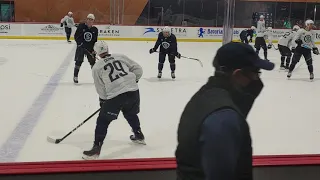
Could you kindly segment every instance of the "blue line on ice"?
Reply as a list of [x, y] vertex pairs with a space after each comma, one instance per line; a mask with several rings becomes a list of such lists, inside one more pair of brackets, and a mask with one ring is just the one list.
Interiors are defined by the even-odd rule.
[[29, 136], [32, 132], [34, 128], [37, 124], [39, 120], [41, 115], [52, 96], [57, 87], [59, 82], [62, 78], [66, 71], [69, 65], [72, 61], [72, 57], [74, 53], [76, 45], [66, 57], [60, 66], [56, 71], [51, 77], [41, 92], [30, 107], [27, 112], [22, 118], [18, 124], [4, 144], [0, 147], [0, 162], [14, 162], [18, 156], [20, 152], [24, 146]]

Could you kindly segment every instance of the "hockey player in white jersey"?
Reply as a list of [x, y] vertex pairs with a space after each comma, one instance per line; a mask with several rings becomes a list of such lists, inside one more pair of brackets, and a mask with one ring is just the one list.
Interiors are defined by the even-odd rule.
[[269, 60], [267, 58], [267, 47], [266, 42], [264, 37], [266, 32], [265, 22], [263, 14], [262, 16], [261, 14], [260, 19], [257, 23], [257, 27], [256, 31], [257, 35], [256, 34], [255, 44], [256, 52], [258, 55], [261, 48], [264, 50], [264, 56], [265, 60]]
[[265, 37], [267, 38], [264, 38], [268, 40], [268, 43], [267, 48], [269, 49], [273, 48], [272, 47], [273, 36], [272, 27], [268, 27], [266, 31]]
[[121, 111], [124, 117], [132, 128], [133, 135], [130, 136], [131, 141], [141, 144], [145, 144], [144, 140], [144, 136], [141, 130], [138, 114], [140, 110], [140, 100], [138, 84], [137, 83], [141, 77], [143, 72], [141, 66], [126, 56], [121, 54], [109, 54], [108, 45], [102, 41], [100, 41], [95, 44], [94, 49], [96, 53], [101, 59], [96, 62], [92, 69], [93, 78], [96, 90], [99, 96], [101, 110], [97, 119], [95, 131], [95, 136], [93, 148], [91, 150], [83, 152], [83, 159], [89, 160], [98, 158], [101, 150], [102, 145], [107, 134], [108, 127], [112, 121], [116, 119]]
[[292, 53], [294, 53], [296, 46], [295, 40], [294, 39], [296, 35], [297, 31], [301, 28], [297, 25], [295, 25], [292, 30], [292, 31], [287, 32], [282, 36], [280, 38], [278, 42], [278, 49], [281, 55], [281, 62], [280, 69], [283, 70], [289, 70], [289, 66], [291, 61]]
[[72, 12], [68, 12], [68, 13], [65, 17], [61, 19], [61, 27], [63, 27], [64, 25], [67, 39], [68, 42], [71, 43], [70, 38], [72, 31], [72, 27], [75, 27], [74, 19], [73, 18], [73, 14]]
[[308, 70], [310, 74], [310, 80], [313, 80], [314, 78], [313, 70], [312, 57], [311, 51], [313, 51], [313, 53], [317, 55], [319, 54], [319, 50], [318, 49], [315, 45], [315, 34], [313, 30], [314, 22], [311, 20], [307, 20], [305, 23], [305, 28], [303, 29], [299, 29], [294, 39], [297, 46], [294, 53], [292, 60], [292, 62], [289, 68], [289, 73], [288, 71], [287, 77], [290, 78], [294, 69], [296, 65], [300, 60], [302, 55], [303, 56], [308, 66]]

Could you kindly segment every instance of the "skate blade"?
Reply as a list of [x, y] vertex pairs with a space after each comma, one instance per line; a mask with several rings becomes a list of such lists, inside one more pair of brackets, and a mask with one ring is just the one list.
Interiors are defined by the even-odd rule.
[[146, 142], [143, 140], [132, 140], [133, 143], [139, 144], [146, 145]]
[[97, 155], [90, 156], [84, 155], [83, 155], [82, 158], [84, 160], [96, 160], [100, 157]]

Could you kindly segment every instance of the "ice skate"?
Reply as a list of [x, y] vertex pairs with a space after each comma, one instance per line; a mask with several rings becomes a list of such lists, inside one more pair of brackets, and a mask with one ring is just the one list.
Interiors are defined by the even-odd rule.
[[66, 41], [70, 44], [71, 44], [71, 41], [70, 40]]
[[140, 144], [146, 145], [145, 141], [143, 140], [145, 139], [143, 133], [142, 134], [141, 130], [139, 130], [133, 133], [135, 134], [130, 136], [130, 140], [135, 143]]
[[289, 70], [289, 65], [286, 65], [285, 67], [285, 71], [288, 72]]
[[73, 80], [76, 85], [78, 82], [78, 77], [73, 77]]
[[284, 65], [281, 65], [280, 68], [280, 70], [285, 70], [286, 69]]
[[173, 80], [174, 79], [176, 78], [175, 73], [176, 72], [171, 72], [171, 76]]
[[159, 80], [162, 76], [162, 72], [159, 72], [157, 78], [159, 78]]
[[310, 73], [310, 79], [312, 82], [314, 78], [314, 74], [312, 73]]
[[287, 78], [290, 79], [292, 75], [292, 72], [290, 70], [287, 75]]
[[81, 157], [85, 160], [94, 160], [98, 159], [101, 151], [102, 143], [97, 144], [99, 145], [93, 145], [92, 149], [88, 151], [84, 151], [83, 153], [83, 157]]

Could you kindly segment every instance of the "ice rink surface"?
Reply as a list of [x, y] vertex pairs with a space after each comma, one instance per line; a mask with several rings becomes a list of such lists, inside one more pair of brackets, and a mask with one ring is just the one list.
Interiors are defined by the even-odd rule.
[[[72, 80], [73, 74], [75, 44], [68, 44], [64, 41], [26, 40], [0, 40], [0, 162], [9, 162], [75, 160], [81, 160], [82, 151], [92, 148], [96, 116], [89, 121], [60, 144], [50, 144], [45, 140], [48, 135], [60, 138], [80, 123], [99, 108], [98, 96], [94, 87], [89, 64], [86, 60], [81, 67], [79, 78], [79, 85], [74, 85]], [[204, 65], [203, 69], [196, 61], [185, 59], [177, 60], [176, 81], [171, 81], [169, 63], [165, 63], [162, 80], [156, 79], [158, 58], [156, 53], [151, 55], [147, 52], [153, 46], [155, 42], [131, 42], [109, 41], [108, 45], [111, 53], [123, 53], [139, 63], [143, 67], [144, 73], [139, 83], [141, 100], [141, 111], [140, 116], [142, 128], [146, 138], [147, 146], [136, 145], [130, 142], [131, 129], [121, 114], [109, 127], [108, 133], [99, 159], [140, 158], [173, 157], [176, 146], [176, 137], [177, 127], [182, 110], [192, 95], [206, 82], [208, 77], [213, 74], [212, 60], [221, 43], [179, 43], [179, 50], [182, 55], [201, 59]], [[278, 65], [273, 72], [263, 72], [262, 77], [265, 87], [255, 104], [248, 118], [250, 124], [253, 141], [254, 155], [316, 154], [320, 153], [320, 112], [319, 108], [320, 94], [320, 57], [314, 56], [315, 78], [314, 82], [309, 82], [309, 75], [303, 58], [294, 73], [291, 80], [286, 80], [286, 72], [279, 72], [280, 54], [272, 48], [269, 52], [269, 59]]]

